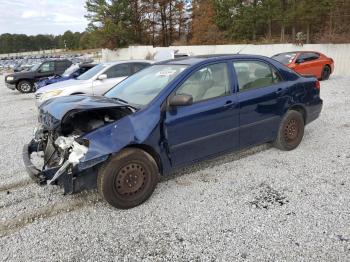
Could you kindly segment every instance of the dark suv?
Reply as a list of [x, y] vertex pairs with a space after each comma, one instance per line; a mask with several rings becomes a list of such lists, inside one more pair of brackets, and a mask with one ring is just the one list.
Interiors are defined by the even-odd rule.
[[15, 90], [16, 89], [22, 93], [29, 93], [35, 91], [34, 84], [37, 81], [41, 79], [56, 75], [61, 75], [68, 67], [72, 65], [72, 61], [64, 59], [66, 60], [47, 60], [40, 64], [35, 65], [28, 71], [24, 71], [11, 74], [5, 77], [5, 81], [6, 85], [9, 89]]

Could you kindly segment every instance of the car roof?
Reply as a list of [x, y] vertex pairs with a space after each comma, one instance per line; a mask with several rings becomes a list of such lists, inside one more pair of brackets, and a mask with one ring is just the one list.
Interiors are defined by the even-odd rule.
[[109, 66], [120, 64], [127, 63], [134, 63], [132, 62], [141, 63], [146, 63], [150, 64], [154, 63], [153, 61], [149, 60], [120, 60], [118, 61], [106, 62], [102, 62], [101, 64]]
[[48, 62], [55, 61], [65, 61], [66, 62], [67, 61], [72, 62], [68, 59], [59, 59], [49, 58], [47, 59], [43, 59], [42, 62], [46, 62], [50, 61]]
[[98, 64], [86, 63], [82, 63], [84, 64], [80, 64], [79, 67], [82, 68], [84, 67], [91, 68], [97, 65]]
[[162, 61], [161, 61], [156, 64], [172, 64], [177, 65], [175, 64], [182, 65], [193, 65], [201, 63], [207, 61], [217, 61], [229, 59], [268, 59], [267, 57], [258, 55], [238, 54], [214, 54], [212, 55], [203, 55], [188, 57], [183, 57], [170, 60]]
[[321, 54], [320, 52], [314, 51], [309, 51], [301, 50], [303, 51], [298, 50], [300, 51], [292, 51], [284, 52], [273, 55], [274, 56], [285, 54], [300, 53], [314, 53]]

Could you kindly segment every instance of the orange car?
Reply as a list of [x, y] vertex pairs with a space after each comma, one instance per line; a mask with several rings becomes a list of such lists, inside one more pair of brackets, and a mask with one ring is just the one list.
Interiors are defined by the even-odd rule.
[[334, 63], [333, 59], [329, 58], [323, 54], [318, 52], [310, 51], [297, 51], [295, 52], [289, 52], [277, 54], [271, 57], [274, 59], [284, 64], [298, 73], [302, 75], [313, 75], [321, 80], [327, 80], [331, 74], [334, 70]]

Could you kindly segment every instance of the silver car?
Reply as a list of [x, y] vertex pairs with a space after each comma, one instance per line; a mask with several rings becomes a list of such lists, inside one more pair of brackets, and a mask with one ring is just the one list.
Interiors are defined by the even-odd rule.
[[49, 99], [54, 97], [78, 94], [95, 95], [102, 95], [114, 86], [130, 75], [150, 65], [154, 62], [145, 60], [127, 60], [129, 61], [108, 62], [99, 64], [78, 77], [79, 78], [64, 81], [56, 83], [43, 87], [36, 91], [35, 96], [37, 106]]

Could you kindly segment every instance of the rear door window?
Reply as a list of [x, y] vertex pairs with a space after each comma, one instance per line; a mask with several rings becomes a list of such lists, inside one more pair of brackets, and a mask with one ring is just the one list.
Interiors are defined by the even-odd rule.
[[280, 76], [274, 67], [263, 62], [257, 61], [238, 61], [233, 63], [233, 65], [235, 70], [238, 83], [239, 91], [242, 92], [249, 90], [254, 89], [270, 86], [278, 83], [282, 81]]
[[59, 71], [65, 71], [66, 68], [70, 66], [70, 63], [67, 61], [56, 61], [56, 70]]

